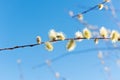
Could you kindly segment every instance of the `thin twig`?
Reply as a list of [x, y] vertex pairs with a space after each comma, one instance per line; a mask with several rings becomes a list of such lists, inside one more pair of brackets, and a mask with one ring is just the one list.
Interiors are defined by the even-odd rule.
[[[90, 49], [78, 50], [80, 51], [67, 52], [56, 57], [51, 59], [51, 62], [55, 62], [61, 59], [70, 55], [84, 54], [85, 53], [92, 52], [98, 50], [95, 48], [88, 48]], [[109, 51], [115, 50], [119, 50], [120, 48], [120, 47], [115, 48], [113, 47], [109, 47], [109, 49], [104, 47], [100, 47], [102, 48], [98, 48], [98, 49], [106, 51], [107, 50], [111, 50]], [[31, 68], [35, 69], [40, 68], [46, 65], [46, 63], [44, 62], [42, 63], [37, 65]], [[68, 55], [68, 53], [69, 53], [69, 54]]]
[[[85, 14], [93, 10], [98, 7], [99, 4], [105, 4], [107, 2], [105, 1], [104, 1], [100, 3], [84, 11], [80, 13], [81, 14]], [[78, 16], [79, 14], [77, 14], [73, 16], [71, 17], [74, 18]]]

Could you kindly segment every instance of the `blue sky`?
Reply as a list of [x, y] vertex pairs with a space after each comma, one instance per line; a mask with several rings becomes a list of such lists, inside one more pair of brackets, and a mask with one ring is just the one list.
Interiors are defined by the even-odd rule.
[[[50, 29], [54, 29], [57, 31], [63, 31], [66, 35], [68, 37], [74, 37], [74, 33], [79, 30], [81, 30], [86, 26], [84, 26], [77, 20], [70, 17], [68, 13], [71, 10], [75, 12], [77, 14], [87, 9], [85, 8], [81, 8], [81, 6], [91, 7], [97, 4], [103, 0], [90, 0], [92, 1], [87, 0], [81, 1], [83, 0], [58, 0], [60, 1], [52, 0], [0, 0], [0, 48], [16, 46], [16, 45], [20, 45], [36, 43], [36, 36], [40, 35], [41, 36], [43, 41], [47, 41], [48, 39], [48, 32]], [[53, 52], [50, 52], [46, 51], [44, 45], [42, 45], [31, 48], [18, 49], [10, 51], [1, 51], [0, 54], [0, 80], [20, 80], [20, 72], [18, 68], [17, 60], [20, 59], [22, 60], [21, 66], [22, 68], [22, 73], [24, 77], [24, 80], [56, 80], [53, 73], [51, 71], [48, 67], [48, 66], [44, 64], [36, 69], [32, 69], [32, 67], [36, 66], [43, 63], [48, 59], [53, 59], [61, 55], [69, 55], [57, 59], [56, 61], [52, 62], [52, 67], [54, 71], [59, 72], [61, 76], [65, 77], [68, 80], [99, 80], [97, 79], [103, 80], [107, 80], [108, 76], [107, 73], [104, 72], [103, 67], [100, 63], [100, 61], [97, 57], [98, 50], [97, 49], [93, 41], [91, 40], [85, 40], [85, 41], [78, 43], [76, 48], [73, 52], [69, 52], [65, 49], [66, 41], [60, 42], [54, 44], [54, 48], [55, 48]], [[100, 11], [96, 9], [86, 14], [84, 14], [84, 18], [88, 23], [99, 27], [104, 26], [107, 28], [111, 29], [115, 29], [119, 30], [118, 25], [115, 23], [110, 11]], [[118, 53], [120, 52], [116, 50], [112, 50], [112, 51], [108, 49], [103, 51], [105, 53], [113, 53], [107, 61], [108, 65], [111, 67], [111, 71], [112, 77], [115, 80], [120, 80], [119, 73], [120, 75], [120, 69], [115, 63], [116, 58], [115, 57], [114, 53]], [[103, 47], [108, 48], [111, 43], [110, 41], [106, 46], [105, 42], [101, 40], [99, 45], [97, 47], [99, 48]], [[120, 1], [118, 0], [118, 2], [112, 1], [115, 8], [119, 10], [119, 5]], [[118, 18], [119, 19], [120, 18], [119, 11], [117, 12]], [[93, 50], [88, 50], [88, 51], [85, 49], [95, 49]], [[82, 51], [82, 50], [86, 50], [87, 51]]]

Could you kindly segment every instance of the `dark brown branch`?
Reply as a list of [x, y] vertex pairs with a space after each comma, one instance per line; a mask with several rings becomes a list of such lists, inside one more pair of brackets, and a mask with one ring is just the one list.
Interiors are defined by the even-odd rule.
[[[12, 50], [20, 48], [32, 47], [40, 45], [45, 43], [46, 42], [41, 42], [41, 44], [36, 44], [38, 43], [34, 44], [30, 44], [26, 45], [17, 46], [6, 48], [0, 48], [0, 51], [8, 50]], [[67, 38], [64, 40], [60, 40], [48, 41], [52, 43], [54, 42], [63, 41], [74, 39], [73, 40], [85, 39], [87, 38]], [[99, 39], [111, 39], [109, 38], [104, 38], [100, 37], [102, 38], [96, 38]], [[92, 39], [97, 39], [95, 38], [89, 38]], [[120, 41], [120, 39], [117, 40]]]

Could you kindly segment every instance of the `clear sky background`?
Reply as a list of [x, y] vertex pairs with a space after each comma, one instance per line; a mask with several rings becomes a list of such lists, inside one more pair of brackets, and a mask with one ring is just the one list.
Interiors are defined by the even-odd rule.
[[[20, 59], [22, 60], [21, 67], [24, 80], [56, 80], [55, 76], [51, 70], [51, 67], [55, 72], [59, 72], [61, 76], [65, 77], [66, 79], [67, 80], [108, 80], [109, 75], [104, 71], [104, 66], [101, 65], [100, 61], [97, 56], [98, 50], [92, 40], [86, 40], [79, 43], [77, 43], [77, 45], [76, 49], [72, 52], [68, 52], [65, 47], [67, 42], [68, 41], [59, 42], [54, 44], [54, 50], [53, 52], [49, 52], [45, 49], [44, 45], [42, 45], [31, 48], [18, 49], [10, 51], [0, 51], [0, 80], [20, 80], [21, 71], [19, 71], [19, 67], [16, 60]], [[0, 0], [0, 48], [10, 47], [18, 45], [20, 45], [36, 43], [36, 36], [40, 35], [42, 37], [42, 41], [47, 41], [48, 39], [48, 33], [50, 29], [54, 29], [57, 31], [61, 31], [65, 33], [67, 37], [74, 37], [74, 33], [79, 30], [81, 31], [85, 26], [84, 26], [77, 20], [70, 17], [68, 13], [71, 10], [77, 14], [103, 1], [101, 0]], [[113, 29], [117, 29], [119, 32], [119, 28], [112, 16], [111, 11], [100, 11], [96, 9], [84, 15], [84, 20], [88, 22], [88, 23], [96, 26], [100, 28], [101, 26], [105, 26], [106, 28]], [[104, 41], [100, 40], [100, 42], [97, 47], [99, 48], [103, 47], [108, 49], [107, 50], [103, 50], [104, 53], [110, 53], [110, 57], [106, 59], [107, 65], [108, 66], [110, 66], [111, 71], [111, 75], [114, 80], [120, 80], [119, 73], [120, 75], [120, 69], [117, 65], [116, 62], [116, 58], [115, 53], [120, 54], [119, 50], [113, 50], [109, 49], [108, 47], [112, 46], [110, 41], [107, 45]], [[116, 9], [119, 9], [120, 0], [112, 0], [113, 4]], [[48, 59], [54, 59], [50, 68], [45, 64], [42, 64]], [[117, 18], [119, 19], [120, 17], [119, 12], [120, 14], [120, 10], [117, 10]], [[35, 66], [39, 65], [37, 68], [33, 69]]]

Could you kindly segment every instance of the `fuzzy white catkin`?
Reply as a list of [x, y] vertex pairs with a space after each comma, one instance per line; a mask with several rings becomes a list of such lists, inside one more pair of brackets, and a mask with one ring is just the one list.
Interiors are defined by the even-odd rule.
[[48, 51], [53, 51], [53, 47], [51, 43], [49, 42], [45, 42], [45, 46]]
[[99, 40], [100, 39], [96, 38], [94, 40], [95, 44], [98, 44]]
[[57, 35], [57, 40], [65, 40], [65, 36], [63, 32], [58, 32]]
[[60, 78], [60, 73], [58, 72], [56, 72], [55, 75], [56, 78]]
[[69, 14], [71, 17], [75, 15], [74, 14], [73, 11], [69, 11]]
[[90, 30], [88, 28], [84, 28], [86, 29], [83, 29], [83, 34], [84, 38], [89, 39], [90, 39], [92, 35], [91, 34]]
[[78, 14], [77, 19], [78, 17], [78, 20], [82, 21], [83, 19], [83, 15], [82, 14]]
[[101, 10], [105, 7], [104, 6], [103, 4], [99, 4], [98, 6], [99, 10]]
[[99, 59], [103, 59], [103, 55], [102, 51], [99, 51], [98, 53], [98, 57]]
[[111, 33], [110, 37], [113, 43], [117, 42], [119, 37], [119, 33], [117, 31], [113, 30]]
[[83, 38], [83, 34], [79, 31], [78, 30], [75, 34], [75, 38], [79, 38], [78, 39], [77, 41], [81, 41], [84, 40], [80, 38]]
[[75, 40], [71, 39], [72, 40], [69, 40], [66, 47], [68, 51], [70, 51], [74, 50], [74, 49], [76, 45], [76, 44]]
[[112, 0], [103, 0], [106, 2], [110, 2]]
[[100, 30], [100, 36], [104, 37], [102, 38], [107, 38], [108, 34], [108, 32], [106, 28], [105, 27], [101, 27]]
[[110, 70], [111, 69], [107, 66], [104, 67], [105, 72], [109, 72]]
[[41, 37], [39, 36], [37, 36], [36, 40], [38, 45], [39, 44], [41, 43]]
[[19, 65], [21, 63], [21, 59], [18, 59], [17, 62]]
[[53, 41], [57, 39], [56, 37], [57, 35], [56, 31], [53, 29], [51, 29], [48, 34], [51, 41]]

